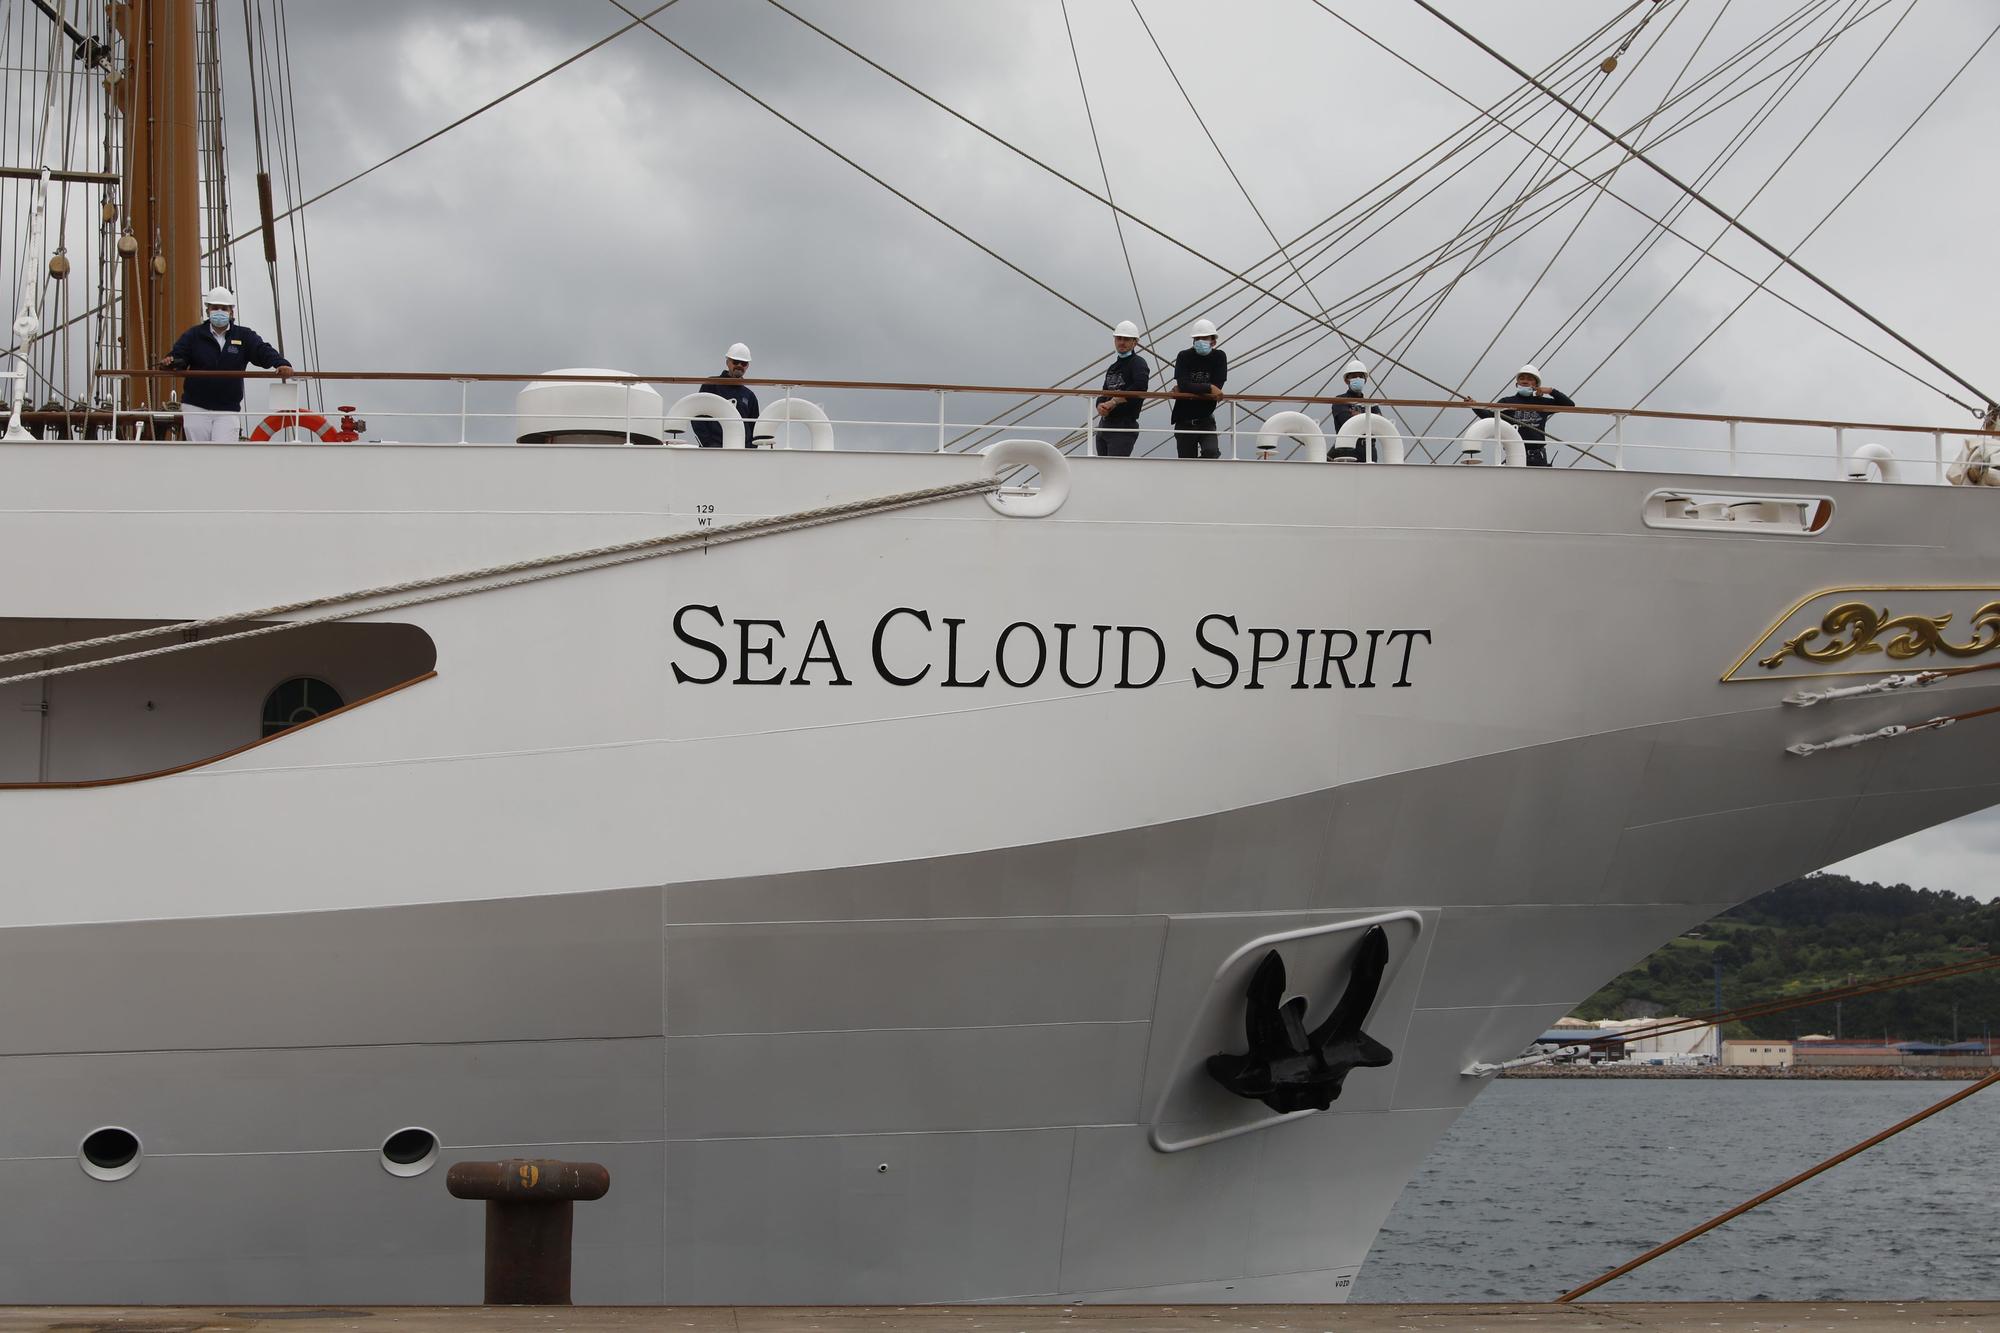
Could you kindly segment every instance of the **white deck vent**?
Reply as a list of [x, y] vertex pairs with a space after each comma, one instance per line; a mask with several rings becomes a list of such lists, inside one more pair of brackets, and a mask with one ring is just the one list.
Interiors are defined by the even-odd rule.
[[546, 372], [553, 378], [533, 381], [518, 392], [516, 399], [516, 441], [522, 443], [630, 443], [657, 445], [662, 442], [663, 399], [653, 386], [634, 382], [629, 372], [598, 368], [573, 368]]

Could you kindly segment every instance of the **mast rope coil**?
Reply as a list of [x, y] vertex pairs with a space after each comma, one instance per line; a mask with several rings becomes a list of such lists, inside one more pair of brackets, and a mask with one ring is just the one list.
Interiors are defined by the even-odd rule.
[[341, 607], [327, 614], [273, 623], [210, 638], [197, 638], [164, 646], [0, 677], [0, 685], [52, 678], [101, 667], [453, 599], [737, 542], [917, 507], [972, 495], [995, 495], [1006, 485], [1003, 476], [990, 476], [751, 519], [714, 528], [702, 528], [371, 587], [194, 620], [183, 621], [0, 655], [0, 664], [34, 660], [177, 634], [190, 634], [320, 607]]

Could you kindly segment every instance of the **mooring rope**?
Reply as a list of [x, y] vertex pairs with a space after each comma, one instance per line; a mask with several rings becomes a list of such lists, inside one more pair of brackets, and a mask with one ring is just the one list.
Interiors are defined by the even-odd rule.
[[[195, 620], [190, 620], [0, 655], [0, 663], [33, 660], [169, 635], [190, 633], [315, 608], [353, 602], [371, 603], [303, 619], [284, 621], [234, 633], [1, 677], [0, 685], [44, 679], [172, 653], [422, 605], [752, 539], [999, 490], [1004, 479], [982, 478], [747, 520], [710, 529], [696, 529], [448, 574], [409, 580]], [[442, 589], [413, 596], [396, 596], [425, 589]]]
[[1557, 1303], [1568, 1303], [1626, 1274], [1852, 1158], [1942, 1111], [2000, 1082], [2000, 1068], [1981, 1079], [1900, 1122], [1837, 1154], [1596, 1278], [1555, 1297]]

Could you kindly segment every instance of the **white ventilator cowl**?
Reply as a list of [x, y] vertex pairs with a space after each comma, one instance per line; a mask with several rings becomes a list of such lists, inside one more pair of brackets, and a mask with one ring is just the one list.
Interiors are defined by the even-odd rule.
[[1349, 361], [1343, 369], [1343, 377], [1359, 375], [1366, 376], [1369, 372], [1364, 363], [1358, 359]]
[[745, 344], [739, 342], [731, 344], [726, 353], [726, 359], [741, 361], [747, 363], [752, 359], [750, 351]]
[[205, 305], [212, 306], [220, 305], [232, 307], [236, 304], [236, 299], [230, 290], [222, 286], [216, 286], [206, 292], [203, 299]]
[[1206, 338], [1213, 339], [1217, 334], [1216, 326], [1210, 320], [1203, 318], [1194, 322], [1191, 329], [1191, 338]]
[[1516, 379], [1526, 376], [1531, 377], [1539, 384], [1542, 378], [1541, 374], [1536, 366], [1532, 364], [1525, 364], [1516, 373]]
[[1139, 328], [1133, 321], [1125, 320], [1117, 324], [1113, 331], [1115, 337], [1123, 337], [1138, 338], [1140, 334]]

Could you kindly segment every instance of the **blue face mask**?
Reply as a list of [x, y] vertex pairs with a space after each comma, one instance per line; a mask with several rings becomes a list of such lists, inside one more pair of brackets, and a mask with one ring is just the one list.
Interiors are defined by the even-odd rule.
[[1523, 395], [1534, 396], [1538, 396], [1540, 391], [1538, 385], [1530, 384], [1518, 384], [1514, 387], [1516, 392]]
[[1206, 355], [1213, 350], [1213, 341], [1204, 339], [1197, 339], [1193, 341], [1193, 350], [1199, 354]]
[[1118, 351], [1118, 355], [1120, 359], [1130, 357], [1136, 354], [1136, 349]]
[[229, 312], [225, 310], [209, 311], [208, 320], [211, 325], [218, 330], [228, 328], [232, 321]]
[[1365, 380], [1360, 377], [1353, 377], [1346, 381], [1347, 386], [1350, 391], [1360, 392], [1364, 387]]

